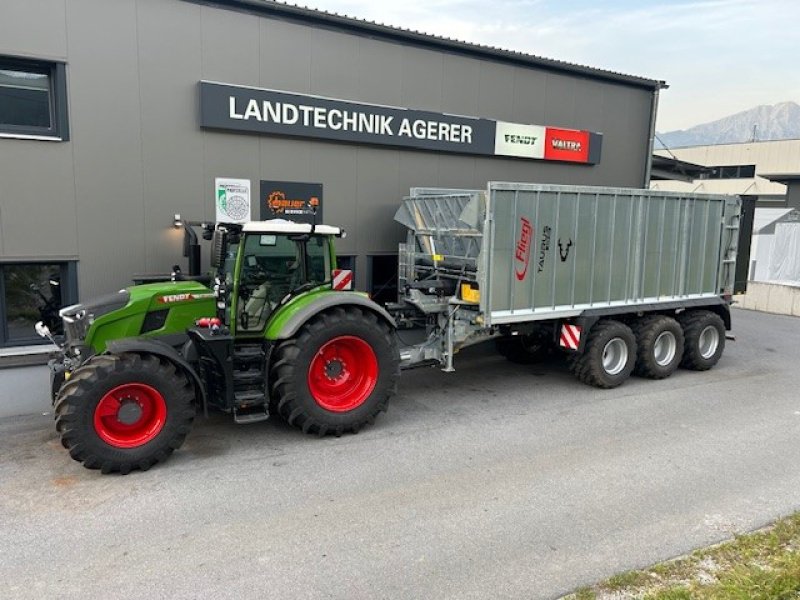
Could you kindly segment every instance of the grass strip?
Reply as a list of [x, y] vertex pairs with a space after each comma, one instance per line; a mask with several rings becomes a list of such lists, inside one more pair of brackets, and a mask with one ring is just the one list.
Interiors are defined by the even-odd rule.
[[654, 565], [648, 568], [620, 573], [595, 586], [582, 588], [567, 596], [566, 600], [800, 600], [800, 512], [755, 532], [737, 536], [731, 540], [710, 547], [697, 550], [688, 555]]

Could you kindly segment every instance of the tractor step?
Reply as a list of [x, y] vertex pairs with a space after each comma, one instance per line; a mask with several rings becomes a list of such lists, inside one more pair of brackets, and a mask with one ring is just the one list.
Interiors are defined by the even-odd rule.
[[255, 389], [250, 389], [246, 390], [240, 390], [234, 391], [235, 404], [240, 407], [247, 407], [258, 404], [260, 405], [264, 403], [266, 398], [263, 390]]
[[263, 388], [264, 378], [263, 372], [259, 369], [254, 369], [247, 370], [237, 370], [233, 372], [233, 378], [234, 384], [238, 387], [245, 387], [253, 385], [261, 384]]
[[260, 405], [243, 409], [234, 408], [233, 414], [235, 423], [238, 424], [249, 424], [264, 421], [269, 419], [269, 413], [266, 405]]
[[234, 349], [234, 354], [233, 356], [234, 360], [243, 363], [249, 363], [257, 361], [259, 362], [263, 362], [265, 355], [264, 349], [262, 345], [258, 344], [259, 345], [247, 345], [239, 346]]

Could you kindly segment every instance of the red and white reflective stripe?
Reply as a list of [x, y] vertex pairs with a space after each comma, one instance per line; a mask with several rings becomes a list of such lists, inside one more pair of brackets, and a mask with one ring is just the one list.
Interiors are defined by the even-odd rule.
[[344, 290], [351, 290], [353, 285], [353, 272], [350, 270], [334, 269], [332, 272], [332, 289], [341, 291]]
[[580, 343], [581, 327], [576, 325], [564, 324], [561, 329], [561, 333], [559, 343], [560, 346], [571, 350], [577, 350]]

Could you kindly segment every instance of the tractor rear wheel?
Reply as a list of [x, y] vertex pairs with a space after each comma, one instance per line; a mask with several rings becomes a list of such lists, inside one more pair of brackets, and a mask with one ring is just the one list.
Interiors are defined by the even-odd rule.
[[609, 389], [621, 385], [630, 375], [635, 365], [637, 349], [635, 336], [628, 326], [615, 320], [601, 320], [591, 329], [582, 354], [575, 354], [570, 357], [569, 364], [571, 369], [578, 379], [587, 384], [596, 387]]
[[191, 426], [195, 413], [193, 387], [184, 375], [171, 363], [152, 355], [126, 354], [117, 355], [107, 354], [93, 357], [73, 372], [69, 380], [61, 387], [55, 405], [56, 427], [61, 436], [62, 445], [69, 450], [71, 457], [90, 469], [101, 469], [103, 473], [116, 472], [126, 474], [135, 469], [147, 470], [154, 464], [166, 460], [173, 451], [181, 446]]
[[340, 307], [321, 313], [303, 326], [295, 337], [281, 343], [276, 350], [276, 358], [271, 370], [272, 392], [272, 405], [287, 422], [307, 433], [340, 435], [345, 432], [357, 433], [362, 426], [373, 421], [380, 412], [386, 410], [389, 398], [395, 393], [399, 371], [399, 352], [392, 328], [373, 313], [356, 307]]

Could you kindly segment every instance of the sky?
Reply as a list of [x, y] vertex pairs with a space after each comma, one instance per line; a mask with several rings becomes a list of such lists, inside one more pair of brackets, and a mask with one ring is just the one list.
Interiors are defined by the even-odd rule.
[[657, 128], [661, 132], [691, 127], [760, 105], [791, 101], [800, 102], [800, 34], [796, 33], [800, 17], [800, 0], [442, 0], [300, 0], [305, 6], [419, 31], [668, 82], [669, 88], [661, 92]]

